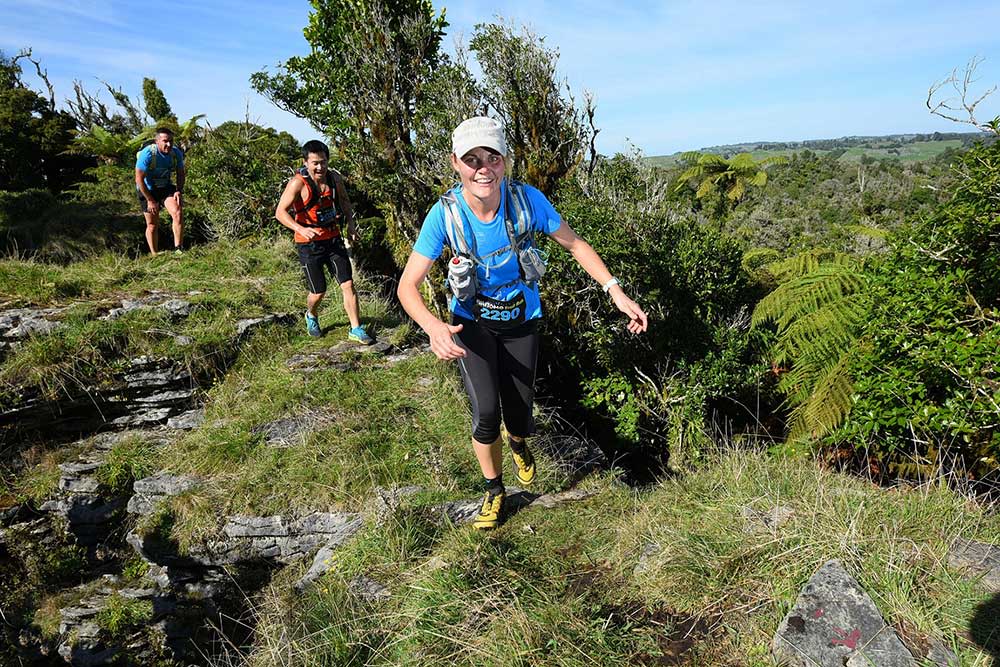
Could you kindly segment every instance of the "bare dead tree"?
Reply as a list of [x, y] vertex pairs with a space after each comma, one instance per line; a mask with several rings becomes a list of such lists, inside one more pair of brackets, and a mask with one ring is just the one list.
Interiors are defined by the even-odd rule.
[[587, 170], [588, 179], [592, 177], [598, 161], [599, 155], [596, 149], [596, 137], [600, 130], [595, 124], [596, 106], [593, 94], [589, 91], [584, 91], [584, 111], [590, 130], [589, 162]]
[[11, 61], [12, 64], [16, 64], [18, 60], [23, 59], [27, 60], [32, 63], [35, 67], [37, 74], [45, 84], [49, 94], [49, 107], [51, 111], [55, 111], [55, 96], [54, 89], [47, 75], [47, 69], [43, 70], [40, 65], [40, 62], [32, 58], [32, 51], [29, 47], [21, 50]]
[[[988, 122], [980, 122], [976, 116], [978, 106], [997, 89], [995, 85], [978, 97], [973, 99], [974, 95], [970, 89], [978, 80], [975, 76], [976, 67], [984, 60], [979, 56], [974, 56], [967, 64], [960, 78], [957, 68], [952, 70], [950, 76], [932, 85], [929, 89], [926, 101], [926, 105], [931, 114], [956, 122], [969, 124], [984, 132], [1000, 134], [1000, 115]], [[934, 100], [941, 90], [949, 84], [959, 97]]]

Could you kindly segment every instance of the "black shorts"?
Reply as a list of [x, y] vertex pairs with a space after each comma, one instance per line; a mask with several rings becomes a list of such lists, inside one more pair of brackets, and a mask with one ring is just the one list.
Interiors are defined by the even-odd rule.
[[467, 351], [466, 357], [459, 359], [459, 365], [472, 410], [474, 440], [486, 444], [493, 443], [499, 437], [501, 419], [511, 435], [522, 438], [535, 434], [535, 426], [532, 413], [535, 371], [539, 343], [538, 320], [530, 320], [515, 328], [501, 331], [491, 329], [478, 322], [453, 315], [452, 324], [463, 324], [463, 330], [454, 336], [456, 343]]
[[298, 251], [300, 262], [303, 267], [309, 293], [320, 294], [327, 292], [327, 283], [324, 267], [328, 270], [333, 277], [340, 283], [352, 280], [352, 270], [346, 247], [342, 237], [298, 244]]
[[[176, 187], [172, 184], [159, 188], [151, 188], [150, 192], [161, 208], [165, 199], [171, 196], [176, 192]], [[137, 195], [140, 203], [141, 213], [148, 213], [148, 202], [145, 196], [137, 188]]]

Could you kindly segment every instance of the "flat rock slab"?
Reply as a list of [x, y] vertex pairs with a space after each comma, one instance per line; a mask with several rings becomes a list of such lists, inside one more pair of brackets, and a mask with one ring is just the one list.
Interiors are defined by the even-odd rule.
[[66, 308], [22, 308], [0, 311], [0, 338], [4, 338], [16, 340], [22, 339], [32, 335], [40, 335], [49, 333], [59, 326], [58, 317]]
[[334, 423], [336, 415], [331, 411], [325, 411], [303, 410], [300, 414], [275, 420], [255, 427], [251, 430], [252, 434], [263, 438], [266, 445], [273, 447], [290, 447], [301, 443], [308, 434]]
[[128, 503], [127, 510], [130, 514], [145, 515], [151, 513], [162, 500], [168, 497], [178, 495], [195, 488], [200, 484], [200, 480], [194, 477], [183, 475], [175, 475], [165, 472], [161, 472], [152, 476], [138, 480], [133, 483], [133, 494]]
[[163, 292], [153, 292], [149, 295], [133, 299], [123, 299], [119, 307], [113, 308], [107, 314], [97, 319], [108, 320], [115, 320], [129, 313], [140, 310], [162, 310], [173, 318], [180, 318], [187, 317], [193, 308], [192, 303]]
[[190, 410], [175, 416], [168, 419], [166, 426], [171, 429], [182, 430], [190, 430], [198, 427], [205, 421], [205, 411], [203, 407], [198, 409]]
[[259, 517], [233, 516], [229, 517], [220, 537], [192, 550], [189, 555], [202, 565], [228, 565], [246, 561], [265, 560], [286, 563], [299, 559], [320, 548], [335, 548], [351, 537], [361, 528], [363, 521], [360, 515], [349, 513], [331, 513], [317, 512], [297, 519], [290, 519], [280, 516]]
[[243, 337], [262, 327], [273, 323], [285, 325], [290, 325], [297, 321], [297, 317], [290, 313], [273, 313], [260, 317], [243, 319], [236, 322], [237, 337]]
[[947, 555], [948, 566], [981, 578], [983, 586], [994, 592], [1000, 592], [1000, 546], [963, 539], [959, 538], [952, 546]]
[[352, 341], [342, 341], [326, 349], [292, 356], [287, 363], [288, 368], [299, 373], [309, 374], [328, 369], [347, 370], [353, 368], [356, 356], [360, 354], [385, 356], [395, 349], [389, 342], [379, 341], [371, 345], [365, 345]]
[[777, 663], [794, 667], [858, 667], [876, 665], [880, 667], [917, 667], [917, 662], [892, 628], [888, 626], [872, 600], [838, 560], [831, 560], [822, 566], [805, 585], [792, 609], [782, 621], [772, 642], [772, 653]]

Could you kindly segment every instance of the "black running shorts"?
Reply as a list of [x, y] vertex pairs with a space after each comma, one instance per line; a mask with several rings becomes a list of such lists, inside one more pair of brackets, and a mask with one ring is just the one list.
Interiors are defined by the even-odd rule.
[[456, 343], [467, 351], [466, 357], [459, 359], [459, 365], [472, 410], [473, 424], [473, 438], [480, 443], [489, 444], [495, 442], [500, 434], [501, 418], [510, 435], [523, 439], [535, 433], [535, 426], [532, 412], [533, 402], [533, 389], [539, 340], [537, 328], [538, 320], [530, 320], [515, 328], [501, 331], [491, 329], [481, 323], [453, 315], [452, 324], [463, 324], [463, 329], [454, 336]]
[[[163, 203], [165, 199], [171, 196], [176, 192], [176, 187], [172, 184], [159, 188], [151, 188], [150, 192], [159, 205], [163, 208]], [[136, 190], [142, 213], [148, 213], [148, 202], [142, 192], [137, 189]]]
[[327, 283], [324, 267], [328, 270], [333, 277], [340, 283], [352, 280], [352, 270], [346, 247], [342, 237], [298, 244], [298, 252], [301, 265], [302, 264], [309, 293], [320, 294], [327, 292]]

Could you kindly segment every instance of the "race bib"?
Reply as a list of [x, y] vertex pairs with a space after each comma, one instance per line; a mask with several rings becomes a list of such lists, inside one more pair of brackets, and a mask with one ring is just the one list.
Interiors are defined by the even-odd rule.
[[526, 321], [526, 301], [523, 293], [519, 293], [516, 297], [507, 301], [500, 301], [486, 297], [480, 294], [475, 297], [475, 319], [493, 329], [506, 329], [518, 326]]
[[336, 223], [339, 216], [335, 208], [331, 207], [321, 208], [317, 210], [317, 223], [321, 226], [330, 226]]

